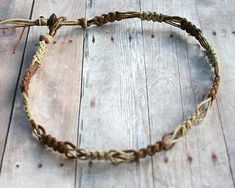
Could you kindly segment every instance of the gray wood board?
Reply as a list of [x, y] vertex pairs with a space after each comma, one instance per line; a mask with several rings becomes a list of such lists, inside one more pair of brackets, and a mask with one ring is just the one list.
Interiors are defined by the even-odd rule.
[[[30, 91], [30, 101], [35, 117], [47, 130], [51, 134], [61, 140], [69, 140], [81, 147], [96, 150], [142, 148], [161, 139], [163, 134], [172, 130], [181, 122], [191, 114], [204, 93], [211, 86], [213, 75], [201, 49], [195, 39], [176, 28], [161, 24], [132, 19], [105, 25], [100, 27], [91, 27], [85, 31], [78, 28], [65, 27], [60, 30], [54, 39], [54, 43], [49, 46], [49, 52], [42, 67], [32, 80]], [[204, 121], [195, 128], [171, 150], [140, 161], [140, 163], [123, 164], [116, 166], [103, 162], [94, 162], [90, 164], [82, 161], [70, 161], [41, 146], [32, 136], [30, 128], [23, 111], [19, 83], [22, 77], [21, 64], [22, 60], [22, 70], [26, 69], [30, 63], [35, 50], [39, 35], [45, 33], [48, 29], [36, 27], [31, 28], [28, 37], [26, 31], [17, 52], [12, 56], [12, 51], [21, 30], [1, 33], [3, 41], [0, 46], [2, 54], [1, 84], [2, 88], [0, 97], [1, 113], [0, 153], [2, 158], [0, 181], [2, 187], [140, 187], [234, 187], [235, 155], [233, 117], [234, 109], [233, 98], [235, 91], [233, 80], [235, 68], [233, 64], [235, 37], [235, 3], [231, 0], [207, 2], [196, 0], [188, 2], [182, 1], [140, 1], [136, 0], [120, 1], [97, 0], [89, 1], [52, 1], [46, 0], [36, 1], [3, 1], [1, 16], [5, 18], [14, 17], [31, 17], [36, 20], [40, 15], [47, 17], [54, 12], [59, 16], [65, 16], [70, 19], [83, 17], [90, 18], [100, 14], [118, 10], [156, 11], [166, 14], [186, 17], [199, 27], [214, 47], [218, 55], [221, 69], [221, 86], [218, 96]], [[12, 40], [12, 35], [16, 37], [16, 41]]]

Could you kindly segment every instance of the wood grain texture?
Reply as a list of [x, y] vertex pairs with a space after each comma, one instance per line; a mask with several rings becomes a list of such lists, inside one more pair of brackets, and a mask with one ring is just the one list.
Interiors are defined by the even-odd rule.
[[[98, 27], [88, 28], [86, 35], [84, 49], [84, 59], [83, 70], [81, 107], [79, 133], [79, 146], [95, 150], [125, 149], [146, 147], [149, 143], [149, 134], [148, 111], [145, 68], [144, 61], [141, 22], [141, 20], [127, 20]], [[111, 164], [98, 163], [88, 166], [78, 162], [77, 171], [77, 187], [113, 187], [153, 187], [152, 164], [150, 157], [139, 164], [125, 164], [113, 167]], [[118, 10], [122, 11], [127, 10], [139, 10], [140, 6], [139, 1], [121, 1], [112, 7], [113, 1], [93, 1], [87, 4], [86, 17], [90, 18], [106, 12]]]
[[[91, 27], [85, 31], [77, 28], [61, 28], [55, 38], [55, 42], [49, 46], [49, 54], [46, 58], [42, 67], [32, 80], [30, 91], [30, 102], [36, 118], [47, 130], [51, 134], [62, 140], [69, 140], [81, 147], [93, 150], [126, 149], [130, 148], [137, 149], [161, 139], [163, 134], [172, 130], [193, 112], [196, 104], [201, 100], [203, 94], [212, 84], [212, 73], [206, 61], [202, 50], [194, 39], [178, 29], [162, 24], [143, 21], [134, 19], [113, 23], [98, 27]], [[0, 15], [4, 18], [17, 16], [22, 17], [29, 17], [31, 11], [34, 19], [42, 15], [48, 18], [53, 11], [59, 16], [65, 16], [72, 19], [83, 17], [89, 18], [112, 11], [139, 10], [148, 10], [186, 17], [200, 28], [216, 50], [221, 66], [222, 83], [217, 98], [204, 121], [195, 128], [170, 151], [161, 153], [136, 163], [123, 164], [116, 166], [103, 162], [90, 163], [79, 161], [69, 161], [43, 148], [33, 137], [22, 107], [22, 99], [18, 86], [15, 98], [13, 91], [18, 83], [17, 76], [21, 70], [19, 60], [23, 57], [23, 71], [29, 65], [36, 48], [39, 35], [45, 33], [48, 29], [36, 27], [30, 29], [28, 40], [23, 39], [17, 53], [12, 57], [10, 53], [15, 43], [12, 39], [11, 33], [0, 33], [3, 42], [0, 47], [2, 53], [3, 67], [0, 71], [0, 83], [2, 87], [0, 98], [1, 111], [0, 154], [5, 146], [0, 179], [0, 187], [51, 187], [99, 187], [177, 187], [182, 188], [203, 187], [234, 187], [235, 162], [234, 131], [233, 121], [234, 103], [233, 98], [235, 90], [233, 82], [235, 68], [233, 64], [235, 37], [235, 5], [233, 0], [216, 1], [175, 1], [169, 0], [161, 1], [125, 0], [117, 1], [99, 0], [65, 1], [35, 0], [31, 9], [32, 1], [15, 1], [9, 2], [2, 0]], [[26, 41], [27, 45], [24, 53], [23, 49]], [[19, 30], [13, 35], [19, 35]], [[11, 69], [10, 74], [5, 71]], [[8, 133], [8, 123], [10, 128]]]
[[[193, 108], [201, 99], [212, 83], [211, 80], [212, 73], [204, 58], [201, 50], [193, 39], [177, 29], [163, 26], [149, 26], [149, 23], [144, 23], [144, 31], [150, 29], [152, 33], [157, 36], [153, 39], [143, 37], [148, 39], [145, 43], [146, 48], [145, 52], [149, 66], [147, 70], [150, 111], [151, 133], [152, 138], [159, 136], [175, 127], [177, 122], [181, 122], [193, 112]], [[162, 173], [157, 173], [154, 180], [155, 186], [172, 187], [233, 187], [233, 182], [230, 170], [230, 165], [227, 157], [226, 146], [223, 140], [223, 130], [220, 123], [218, 111], [216, 103], [215, 103], [205, 120], [196, 128], [191, 131], [188, 136], [184, 139], [173, 149], [165, 154], [163, 159], [166, 163], [159, 163], [157, 158], [154, 162], [154, 172], [161, 170]], [[156, 3], [154, 1], [150, 3], [143, 2], [143, 9], [156, 9], [167, 14], [184, 16], [200, 27], [200, 19], [197, 14], [195, 7], [190, 3], [183, 1], [178, 1], [176, 4], [171, 1], [165, 1], [161, 3]], [[153, 44], [150, 48], [148, 44]]]
[[[0, 121], [1, 119], [0, 128], [0, 168], [1, 170], [2, 156], [3, 156], [10, 122], [11, 121], [12, 109], [14, 101], [16, 87], [18, 80], [19, 73], [21, 68], [22, 60], [23, 52], [24, 54], [25, 39], [27, 32], [24, 33], [23, 39], [17, 50], [13, 53], [14, 46], [20, 35], [21, 30], [13, 30], [9, 31], [1, 31], [0, 34], [1, 40], [0, 47], [1, 55], [0, 84], [1, 88], [0, 93]], [[6, 1], [2, 0], [0, 8], [0, 19], [6, 19], [10, 17], [14, 18], [15, 17], [29, 18], [33, 1], [28, 1], [22, 2], [18, 0]]]
[[[222, 127], [224, 140], [228, 154], [228, 160], [231, 166], [230, 171], [233, 177], [233, 183], [234, 185], [235, 173], [235, 148], [234, 144], [235, 140], [234, 131], [235, 131], [234, 124], [235, 119], [233, 115], [235, 111], [234, 104], [235, 87], [234, 86], [233, 81], [235, 77], [234, 70], [235, 72], [235, 66], [233, 62], [235, 57], [235, 51], [234, 47], [235, 43], [235, 10], [234, 1], [230, 0], [227, 0], [222, 2], [218, 1], [214, 1], [213, 3], [208, 6], [205, 6], [205, 2], [200, 1], [196, 1], [196, 6], [199, 17], [201, 21], [201, 26], [203, 30], [206, 34], [212, 43], [216, 48], [220, 62], [221, 72], [221, 86], [220, 91], [217, 98], [217, 104], [219, 108], [219, 120]], [[205, 7], [203, 11], [201, 7]]]
[[[80, 74], [82, 62], [83, 40], [83, 35], [82, 31], [75, 28], [64, 28], [59, 31], [60, 34], [54, 38], [55, 43], [51, 44], [49, 47], [50, 56], [45, 59], [43, 65], [31, 82], [30, 99], [32, 110], [40, 123], [45, 126], [48, 132], [62, 140], [69, 140], [76, 143], [80, 90]], [[1, 186], [6, 187], [69, 187], [74, 187], [75, 177], [75, 161], [69, 161], [64, 158], [53, 154], [49, 151], [44, 149], [32, 136], [31, 131], [23, 110], [22, 103], [22, 97], [20, 93], [20, 88], [18, 88], [13, 117], [7, 143], [2, 170], [2, 181]], [[63, 15], [69, 18], [78, 18], [84, 16], [85, 3], [81, 1], [79, 4], [75, 1], [68, 2], [66, 1], [48, 1], [36, 1], [33, 8], [33, 18], [36, 19], [43, 13], [44, 17], [49, 17], [53, 12], [58, 15]], [[34, 54], [38, 40], [40, 34], [47, 32], [47, 28], [36, 28], [31, 28], [24, 61], [24, 69], [31, 63], [32, 55]], [[67, 12], [64, 11], [64, 7], [67, 7]]]

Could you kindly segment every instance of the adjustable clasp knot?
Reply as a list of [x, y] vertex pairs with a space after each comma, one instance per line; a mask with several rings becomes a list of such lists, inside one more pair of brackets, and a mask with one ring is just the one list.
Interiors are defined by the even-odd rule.
[[64, 16], [57, 18], [57, 16], [53, 13], [49, 18], [47, 21], [47, 25], [49, 29], [49, 35], [51, 35], [53, 37], [56, 33], [58, 29], [62, 26], [62, 22], [66, 20], [66, 17], [62, 17]]

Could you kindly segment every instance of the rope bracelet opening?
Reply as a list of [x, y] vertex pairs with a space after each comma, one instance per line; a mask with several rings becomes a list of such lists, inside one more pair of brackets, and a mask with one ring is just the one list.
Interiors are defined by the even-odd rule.
[[[39, 45], [30, 65], [24, 74], [21, 85], [24, 107], [27, 117], [32, 127], [33, 133], [40, 142], [43, 145], [53, 150], [65, 155], [68, 159], [93, 160], [107, 160], [114, 164], [118, 164], [122, 162], [127, 162], [136, 161], [147, 156], [152, 156], [157, 153], [164, 150], [165, 151], [171, 149], [182, 137], [186, 135], [189, 130], [203, 120], [217, 93], [219, 86], [220, 79], [219, 70], [219, 66], [214, 51], [200, 30], [185, 18], [177, 16], [171, 16], [155, 13], [157, 12], [137, 12], [135, 11], [121, 12], [115, 11], [117, 12], [111, 12], [97, 16], [89, 20], [82, 18], [75, 20], [68, 20], [64, 17], [57, 18], [55, 14], [52, 14], [48, 20], [42, 16], [36, 20], [16, 19], [0, 20], [0, 25], [8, 25], [0, 28], [1, 29], [6, 29], [23, 28], [33, 26], [47, 26], [49, 29], [49, 33], [39, 36]], [[63, 26], [80, 26], [85, 29], [93, 25], [100, 26], [109, 22], [119, 21], [125, 19], [129, 19], [131, 18], [138, 18], [144, 21], [162, 22], [184, 30], [196, 39], [204, 49], [209, 63], [214, 71], [214, 75], [212, 87], [204, 96], [201, 102], [197, 106], [194, 113], [183, 122], [177, 126], [175, 130], [164, 135], [161, 140], [144, 148], [136, 150], [132, 149], [124, 150], [118, 150], [112, 149], [108, 151], [92, 151], [82, 148], [78, 148], [70, 142], [66, 141], [60, 141], [46, 132], [43, 126], [41, 125], [35, 120], [31, 111], [28, 99], [29, 85], [32, 77], [41, 65], [44, 57], [48, 49], [47, 44], [51, 43], [58, 30]]]

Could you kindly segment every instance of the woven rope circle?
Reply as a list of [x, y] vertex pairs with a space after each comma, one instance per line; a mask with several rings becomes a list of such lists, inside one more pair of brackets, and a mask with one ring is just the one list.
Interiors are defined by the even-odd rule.
[[[39, 39], [39, 44], [36, 53], [33, 57], [32, 62], [24, 74], [21, 85], [25, 111], [33, 130], [33, 134], [37, 137], [41, 144], [62, 154], [71, 159], [90, 160], [107, 160], [115, 164], [127, 161], [136, 161], [147, 156], [151, 156], [161, 151], [171, 149], [182, 137], [186, 135], [189, 130], [203, 120], [217, 93], [219, 86], [220, 77], [219, 74], [219, 67], [214, 51], [199, 29], [185, 18], [177, 16], [171, 16], [155, 13], [157, 12], [141, 12], [130, 11], [126, 12], [112, 12], [95, 17], [89, 20], [82, 18], [75, 20], [68, 20], [64, 17], [57, 18], [53, 13], [49, 19], [41, 17], [29, 25], [28, 21], [24, 26], [39, 25], [37, 26], [46, 25], [49, 29], [49, 34], [41, 35]], [[46, 132], [43, 126], [41, 125], [35, 120], [31, 111], [28, 99], [29, 85], [32, 77], [41, 65], [44, 57], [47, 52], [47, 45], [52, 42], [54, 36], [59, 28], [63, 26], [79, 25], [84, 29], [92, 25], [100, 26], [109, 22], [119, 21], [125, 19], [129, 19], [132, 18], [138, 18], [144, 21], [162, 22], [177, 27], [193, 36], [205, 50], [208, 61], [214, 71], [214, 75], [212, 87], [204, 96], [201, 102], [197, 106], [194, 113], [176, 127], [176, 129], [163, 135], [162, 139], [144, 148], [135, 150], [134, 149], [120, 150], [112, 149], [108, 151], [92, 151], [82, 148], [78, 148], [70, 142], [66, 141], [60, 141]]]

